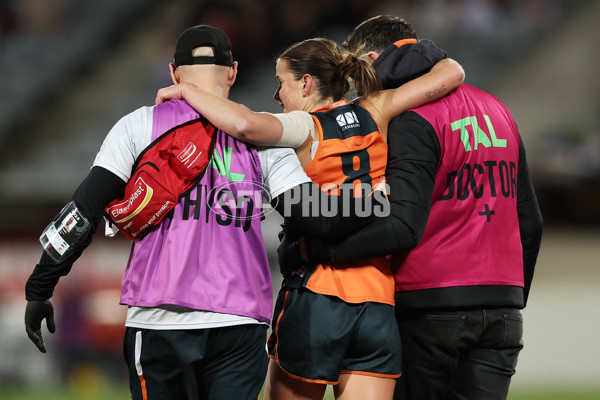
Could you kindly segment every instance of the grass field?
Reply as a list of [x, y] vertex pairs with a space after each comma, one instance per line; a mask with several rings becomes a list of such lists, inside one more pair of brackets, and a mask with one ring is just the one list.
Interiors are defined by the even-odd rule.
[[[0, 387], [0, 399], [5, 400], [37, 400], [41, 399], [46, 400], [123, 400], [131, 398], [126, 387], [106, 388], [97, 388], [90, 390], [90, 388], [40, 389], [4, 388]], [[593, 391], [579, 390], [553, 390], [534, 389], [526, 391], [512, 391], [508, 398], [510, 400], [596, 400], [600, 399], [600, 390]], [[327, 400], [333, 400], [333, 396], [329, 390], [324, 399]]]

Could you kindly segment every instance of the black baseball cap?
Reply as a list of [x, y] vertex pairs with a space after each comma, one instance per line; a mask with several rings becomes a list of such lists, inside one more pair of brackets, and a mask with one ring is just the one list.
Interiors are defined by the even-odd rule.
[[[213, 64], [225, 66], [233, 66], [233, 59], [231, 51], [231, 41], [223, 31], [217, 28], [207, 25], [198, 25], [188, 29], [182, 33], [177, 42], [176, 49], [174, 55], [174, 64], [178, 67], [182, 65], [209, 64]], [[193, 57], [192, 52], [196, 47], [209, 46], [214, 49], [214, 56], [207, 56]]]

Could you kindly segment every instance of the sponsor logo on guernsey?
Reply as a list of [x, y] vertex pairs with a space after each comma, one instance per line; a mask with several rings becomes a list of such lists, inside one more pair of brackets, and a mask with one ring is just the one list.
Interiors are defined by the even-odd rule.
[[202, 152], [200, 152], [192, 159], [197, 149], [197, 147], [194, 143], [190, 142], [188, 144], [181, 152], [177, 157], [181, 162], [189, 168], [191, 167], [202, 154]]
[[338, 124], [342, 129], [344, 131], [351, 128], [356, 128], [360, 126], [360, 124], [358, 120], [358, 118], [354, 111], [349, 111], [351, 112], [346, 112], [337, 116], [336, 120]]
[[[141, 177], [137, 179], [135, 186], [136, 188], [128, 199], [120, 203], [113, 206], [109, 211], [110, 214], [116, 223], [122, 223], [131, 219], [141, 212], [149, 202], [153, 195], [153, 190]], [[117, 219], [118, 217], [124, 215], [124, 217]]]

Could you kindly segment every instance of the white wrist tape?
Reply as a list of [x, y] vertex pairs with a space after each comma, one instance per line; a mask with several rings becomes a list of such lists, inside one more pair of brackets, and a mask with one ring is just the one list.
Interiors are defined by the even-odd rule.
[[315, 129], [314, 121], [309, 113], [302, 111], [292, 111], [288, 113], [283, 113], [273, 114], [281, 123], [283, 127], [282, 137], [275, 147], [285, 147], [298, 148], [305, 142], [309, 135], [313, 134]]

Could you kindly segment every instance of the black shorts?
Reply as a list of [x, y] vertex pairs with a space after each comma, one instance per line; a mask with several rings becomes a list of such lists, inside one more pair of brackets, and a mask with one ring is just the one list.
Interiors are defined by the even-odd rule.
[[387, 304], [368, 302], [355, 304], [347, 303], [336, 297], [314, 293], [306, 289], [283, 287], [279, 293], [274, 311], [273, 330], [268, 343], [269, 354], [287, 374], [297, 379], [316, 383], [335, 384], [339, 381], [339, 374], [352, 373], [390, 378], [398, 378], [401, 374], [401, 345], [398, 327], [394, 314], [394, 307]]
[[265, 346], [267, 324], [249, 324], [222, 328], [191, 330], [155, 330], [127, 328], [124, 341], [124, 356], [129, 369], [131, 395], [133, 400], [164, 400], [183, 399], [194, 400], [207, 399], [256, 400], [264, 383], [268, 364], [268, 358]]

